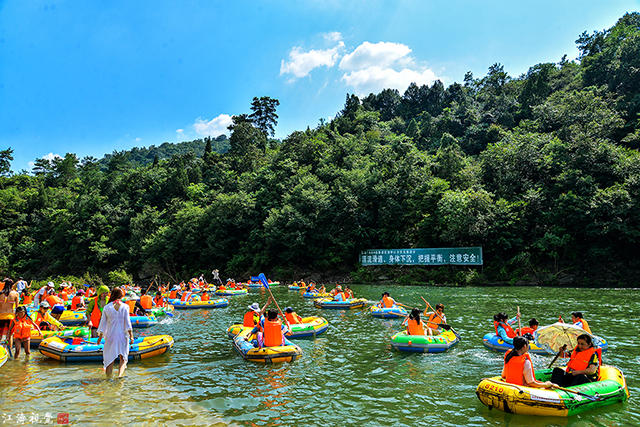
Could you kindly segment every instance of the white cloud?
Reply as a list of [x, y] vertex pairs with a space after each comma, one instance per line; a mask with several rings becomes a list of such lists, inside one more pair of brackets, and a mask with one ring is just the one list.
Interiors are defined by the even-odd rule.
[[[194, 122], [193, 127], [197, 134], [203, 136], [218, 136], [222, 134], [228, 134], [228, 130], [227, 127], [232, 124], [232, 119], [230, 115], [225, 114], [221, 114], [209, 121], [202, 120], [201, 118], [196, 119], [195, 124]], [[181, 129], [177, 130], [180, 131]]]
[[137, 142], [141, 141], [142, 139], [140, 137], [136, 137], [135, 140]]
[[331, 42], [337, 42], [341, 40], [342, 40], [342, 34], [339, 32], [331, 32], [323, 34], [323, 37], [326, 41]]
[[[52, 161], [57, 158], [61, 158], [63, 157], [58, 154], [57, 154], [50, 152], [42, 157], [42, 159], [46, 159], [47, 160]], [[28, 166], [32, 169], [35, 165], [34, 161], [30, 161], [29, 163], [28, 161]]]
[[353, 87], [358, 95], [366, 95], [373, 92], [378, 92], [384, 88], [398, 89], [401, 93], [413, 82], [419, 85], [426, 84], [430, 84], [439, 78], [430, 69], [416, 70], [405, 68], [398, 71], [391, 68], [385, 68], [377, 66], [373, 66], [367, 68], [350, 72], [343, 75], [342, 79], [348, 85]]
[[176, 133], [181, 134], [185, 133], [184, 132], [184, 129], [178, 129], [177, 128]]
[[334, 66], [340, 56], [339, 52], [344, 46], [344, 42], [339, 41], [338, 45], [329, 49], [304, 51], [299, 47], [293, 47], [289, 53], [289, 61], [281, 60], [280, 75], [287, 74], [291, 74], [296, 78], [306, 77], [313, 69], [323, 66], [330, 67]]
[[344, 56], [339, 64], [339, 68], [346, 71], [358, 70], [376, 66], [379, 67], [389, 67], [397, 63], [407, 63], [412, 61], [408, 55], [412, 52], [409, 47], [403, 44], [388, 42], [382, 42], [376, 43], [364, 42], [352, 52]]

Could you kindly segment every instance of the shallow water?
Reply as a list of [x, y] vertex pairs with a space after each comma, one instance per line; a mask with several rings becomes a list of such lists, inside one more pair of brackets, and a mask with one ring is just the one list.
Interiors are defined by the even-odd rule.
[[[233, 296], [228, 308], [176, 312], [176, 316], [146, 330], [133, 330], [136, 335], [171, 334], [176, 341], [172, 351], [163, 356], [129, 364], [125, 379], [105, 380], [100, 364], [64, 364], [45, 358], [34, 350], [30, 362], [9, 360], [0, 370], [0, 424], [55, 424], [59, 413], [68, 413], [71, 424], [153, 424], [190, 425], [222, 423], [268, 425], [344, 425], [351, 424], [388, 425], [428, 423], [433, 425], [586, 426], [640, 425], [639, 385], [640, 361], [636, 325], [640, 304], [640, 289], [509, 288], [438, 288], [353, 285], [356, 296], [376, 301], [386, 289], [399, 301], [422, 307], [421, 294], [432, 304], [445, 303], [448, 320], [463, 337], [457, 346], [442, 354], [404, 354], [393, 351], [388, 340], [399, 328], [400, 320], [373, 319], [367, 310], [338, 311], [315, 309], [311, 301], [283, 286], [272, 288], [280, 307], [293, 306], [300, 315], [322, 315], [331, 322], [328, 331], [315, 339], [295, 340], [304, 349], [302, 358], [291, 363], [266, 366], [244, 361], [235, 351], [226, 334], [227, 327], [240, 321], [248, 304], [266, 301], [265, 290], [251, 290], [248, 296]], [[492, 329], [491, 315], [502, 310], [513, 316], [519, 304], [523, 318], [536, 317], [542, 325], [553, 323], [561, 313], [567, 321], [571, 311], [583, 311], [594, 333], [608, 339], [610, 345], [603, 361], [623, 369], [628, 382], [631, 400], [569, 418], [531, 417], [508, 414], [484, 407], [475, 396], [475, 389], [481, 378], [500, 374], [503, 355], [483, 348], [482, 335]], [[536, 367], [546, 366], [553, 357], [532, 355]]]

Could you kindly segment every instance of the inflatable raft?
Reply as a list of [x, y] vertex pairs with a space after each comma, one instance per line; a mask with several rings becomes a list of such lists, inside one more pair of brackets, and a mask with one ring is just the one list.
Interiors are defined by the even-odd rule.
[[215, 294], [219, 296], [229, 296], [240, 295], [244, 295], [248, 294], [248, 290], [246, 289], [227, 289], [225, 290], [217, 290], [216, 289]]
[[408, 312], [403, 308], [398, 306], [394, 306], [390, 308], [382, 308], [375, 305], [370, 308], [371, 316], [378, 318], [403, 318], [407, 316]]
[[293, 362], [302, 355], [302, 351], [300, 347], [292, 343], [286, 338], [284, 340], [285, 346], [267, 347], [261, 348], [255, 347], [251, 341], [255, 336], [248, 336], [253, 328], [243, 328], [241, 332], [233, 338], [234, 347], [244, 359], [260, 363], [270, 363]]
[[156, 317], [150, 314], [146, 316], [130, 316], [130, 320], [133, 328], [145, 328], [150, 327], [158, 323]]
[[177, 299], [168, 300], [170, 304], [174, 306], [175, 309], [188, 309], [211, 308], [221, 308], [229, 306], [229, 300], [224, 298], [218, 298], [216, 299], [212, 299], [208, 301], [193, 301], [183, 302]]
[[174, 310], [172, 305], [170, 305], [163, 307], [159, 307], [155, 306], [148, 310], [146, 311], [157, 318], [160, 317], [167, 315], [168, 316], [173, 316], [174, 314], [173, 312]]
[[303, 295], [304, 298], [325, 298], [330, 296], [330, 294], [325, 292], [326, 293], [310, 292], [305, 292]]
[[[297, 324], [291, 324], [291, 332], [285, 335], [287, 336], [285, 337], [294, 339], [299, 338], [314, 337], [323, 333], [328, 329], [328, 322], [325, 318], [317, 316], [310, 316], [302, 319], [303, 323]], [[227, 328], [227, 335], [231, 338], [236, 337], [244, 328], [240, 323]]]
[[90, 331], [88, 327], [70, 327], [60, 331], [49, 331], [45, 330], [39, 331], [33, 328], [32, 327], [31, 332], [30, 347], [37, 348], [42, 341], [53, 336], [68, 337], [81, 337], [86, 338], [90, 337]]
[[443, 352], [447, 350], [458, 343], [459, 339], [452, 330], [444, 331], [441, 334], [432, 336], [424, 335], [407, 335], [406, 331], [403, 331], [396, 334], [391, 338], [391, 343], [392, 347], [399, 351], [410, 352], [435, 353]]
[[[97, 338], [88, 339], [67, 337], [52, 337], [42, 341], [39, 347], [39, 351], [45, 356], [64, 362], [102, 362], [102, 356], [103, 344], [96, 345]], [[136, 338], [130, 348], [128, 361], [144, 359], [156, 356], [165, 353], [173, 346], [174, 342], [173, 338], [168, 335], [159, 335]]]
[[[481, 381], [477, 388], [476, 393], [480, 401], [491, 409], [493, 408], [510, 413], [528, 415], [553, 416], [572, 416], [596, 408], [624, 401], [629, 397], [626, 381], [622, 372], [614, 367], [604, 365], [600, 367], [599, 381], [576, 386], [568, 387], [568, 389], [588, 395], [592, 398], [558, 389], [544, 389], [513, 385], [505, 382], [499, 377], [486, 378]], [[548, 381], [551, 377], [551, 369], [535, 370], [535, 378], [540, 381]]]
[[294, 285], [288, 285], [288, 290], [297, 291], [301, 290], [302, 288], [300, 286]]
[[8, 352], [4, 345], [0, 345], [0, 367], [1, 367], [5, 364], [8, 359]]
[[68, 326], [78, 326], [86, 324], [88, 320], [86, 316], [85, 311], [75, 311], [65, 310], [61, 315], [59, 320], [63, 325]]
[[[491, 332], [484, 335], [483, 340], [483, 344], [488, 348], [496, 351], [505, 352], [513, 348], [512, 345], [505, 342], [498, 336], [494, 333]], [[538, 346], [534, 340], [529, 342], [530, 347], [529, 352], [533, 354], [550, 355], [554, 355], [557, 353], [547, 347]], [[602, 349], [603, 353], [608, 349], [608, 343], [604, 338], [598, 337], [594, 337], [594, 345]]]
[[347, 299], [346, 301], [335, 301], [331, 298], [315, 299], [314, 302], [314, 306], [324, 309], [349, 309], [360, 308], [364, 307], [367, 301], [366, 299], [358, 298]]

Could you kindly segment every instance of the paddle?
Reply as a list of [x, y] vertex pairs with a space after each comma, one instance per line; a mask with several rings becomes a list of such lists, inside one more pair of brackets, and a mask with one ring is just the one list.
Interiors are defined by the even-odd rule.
[[519, 306], [517, 306], [517, 310], [518, 326], [518, 336], [521, 336], [521, 319], [520, 310]]
[[579, 395], [588, 399], [592, 401], [599, 401], [603, 399], [599, 396], [592, 396], [579, 391], [559, 386], [554, 384], [554, 388], [567, 392]]
[[267, 280], [263, 273], [260, 273], [259, 277], [262, 283], [267, 289], [268, 290], [272, 300], [273, 300], [280, 313], [280, 314], [287, 325], [288, 329], [291, 330], [291, 327], [286, 317], [280, 308], [277, 302], [273, 296], [273, 295]]
[[[439, 323], [438, 323], [430, 321], [425, 322], [430, 323], [442, 326], [444, 330], [448, 330], [450, 329], [458, 339], [462, 339], [461, 338], [460, 336], [454, 328], [447, 324]], [[433, 307], [428, 301], [421, 296], [421, 297], [425, 303], [426, 303], [427, 307], [425, 310], [429, 308], [433, 310], [437, 317], [439, 317], [443, 322], [444, 320]]]
[[558, 358], [566, 349], [567, 345], [565, 344], [564, 344], [551, 362], [548, 367], [549, 370], [555, 362]]

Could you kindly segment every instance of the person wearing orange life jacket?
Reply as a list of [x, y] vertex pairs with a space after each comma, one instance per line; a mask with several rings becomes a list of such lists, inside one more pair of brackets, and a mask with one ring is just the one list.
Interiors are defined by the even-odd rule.
[[407, 335], [425, 335], [425, 324], [421, 321], [420, 316], [420, 310], [416, 308], [411, 310], [409, 315], [406, 319], [407, 325], [407, 329], [406, 331]]
[[350, 288], [349, 286], [345, 286], [344, 293], [345, 299], [350, 299], [354, 298], [354, 296], [353, 292]]
[[253, 328], [259, 325], [261, 320], [263, 320], [263, 314], [265, 310], [271, 302], [271, 298], [270, 296], [265, 305], [261, 309], [258, 303], [254, 302], [246, 308], [248, 309], [243, 318], [243, 327], [249, 327]]
[[177, 286], [175, 286], [171, 289], [169, 297], [171, 299], [175, 299], [177, 298], [177, 294], [179, 289]]
[[64, 305], [68, 300], [67, 284], [62, 284], [61, 287], [59, 294], [58, 292], [58, 296], [62, 301]]
[[84, 296], [85, 292], [82, 289], [77, 291], [76, 295], [72, 298], [71, 303], [71, 307], [70, 307], [72, 311], [81, 310], [85, 308]]
[[64, 307], [64, 302], [61, 298], [56, 295], [51, 294], [47, 296], [44, 300], [45, 301], [53, 308], [57, 306], [61, 306]]
[[346, 301], [346, 299], [343, 291], [341, 285], [337, 284], [335, 288], [332, 290], [333, 300], [336, 301]]
[[85, 311], [86, 315], [89, 320], [89, 326], [91, 329], [91, 337], [95, 339], [98, 335], [97, 330], [99, 326], [101, 317], [109, 295], [109, 290], [107, 286], [101, 285], [96, 292], [96, 297], [90, 300]]
[[396, 304], [395, 299], [391, 298], [389, 292], [384, 292], [382, 295], [382, 299], [377, 303], [378, 307], [385, 308], [391, 308], [395, 306]]
[[44, 300], [40, 305], [37, 311], [33, 312], [30, 317], [33, 321], [40, 329], [45, 330], [60, 330], [64, 329], [64, 325], [58, 321], [58, 319], [54, 318], [50, 312], [50, 305]]
[[285, 317], [289, 324], [299, 324], [303, 323], [302, 317], [295, 312], [292, 307], [287, 307], [285, 310]]
[[427, 313], [428, 319], [426, 323], [428, 328], [427, 331], [431, 337], [434, 333], [441, 333], [439, 325], [443, 323], [446, 324], [446, 317], [444, 314], [444, 308], [445, 308], [443, 304], [440, 303], [435, 305], [435, 312], [431, 312]]
[[15, 348], [14, 358], [17, 359], [19, 356], [21, 347], [24, 349], [26, 358], [27, 360], [30, 355], [30, 340], [32, 327], [39, 330], [38, 326], [33, 321], [30, 317], [27, 316], [26, 308], [23, 306], [16, 307], [15, 318], [14, 318], [10, 327], [9, 340], [9, 346], [11, 347], [13, 341]]
[[162, 295], [161, 291], [157, 291], [153, 299], [153, 305], [155, 305], [157, 307], [164, 307], [167, 305], [166, 304]]
[[24, 288], [21, 295], [22, 299], [22, 305], [30, 305], [33, 301], [33, 296], [29, 293], [28, 289]]
[[513, 340], [517, 335], [513, 329], [511, 325], [515, 323], [520, 316], [517, 316], [509, 320], [508, 321], [508, 316], [504, 313], [499, 313], [494, 316], [494, 326], [497, 337], [498, 336], [505, 342], [509, 344], [513, 344]]
[[143, 290], [141, 293], [140, 300], [140, 304], [144, 310], [149, 310], [151, 309], [153, 305], [153, 301], [151, 296], [147, 294], [147, 290]]
[[285, 345], [284, 339], [285, 333], [289, 331], [288, 325], [283, 325], [281, 321], [278, 318], [278, 312], [275, 310], [268, 310], [266, 319], [262, 319], [259, 325], [254, 328], [249, 335], [250, 336], [254, 334], [257, 336], [256, 340], [252, 340], [253, 346], [264, 347], [273, 347]]
[[529, 320], [529, 327], [524, 327], [521, 329], [516, 329], [516, 334], [519, 335], [526, 337], [531, 342], [534, 338], [533, 334], [537, 329], [539, 325], [539, 322], [534, 318], [533, 318]]
[[594, 347], [591, 336], [587, 334], [582, 334], [577, 339], [577, 345], [571, 355], [566, 367], [566, 371], [561, 368], [554, 368], [551, 379], [552, 382], [561, 386], [568, 387], [592, 382], [598, 380], [599, 370], [601, 363], [601, 349]]
[[572, 323], [577, 326], [581, 328], [586, 332], [590, 334], [592, 334], [588, 322], [583, 317], [583, 316], [582, 312], [573, 312], [572, 315]]
[[37, 292], [34, 297], [34, 302], [36, 306], [39, 306], [40, 302], [45, 300], [46, 297], [54, 293], [55, 291], [55, 286], [53, 282], [48, 282], [46, 286], [41, 287]]
[[529, 344], [527, 339], [523, 337], [517, 336], [513, 340], [514, 348], [510, 350], [505, 354], [502, 375], [502, 379], [509, 384], [538, 388], [553, 388], [554, 384], [550, 381], [542, 382], [536, 380], [532, 362], [528, 353], [529, 349]]
[[201, 301], [209, 301], [210, 299], [209, 295], [207, 291], [204, 291], [201, 296]]

